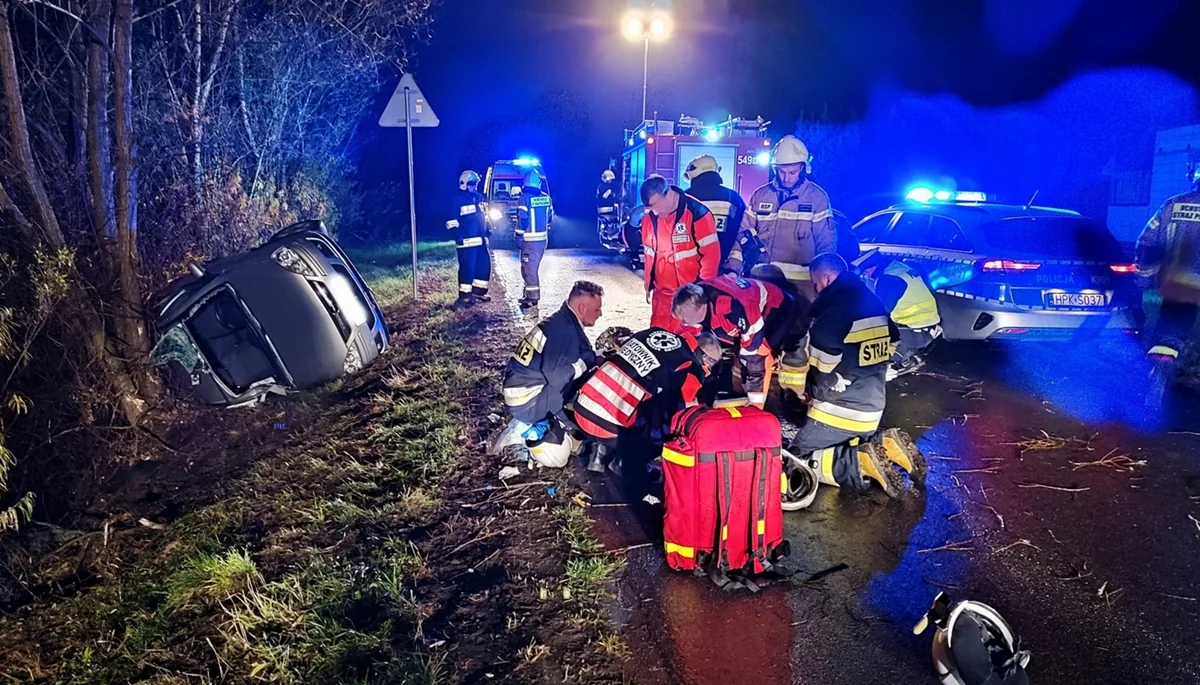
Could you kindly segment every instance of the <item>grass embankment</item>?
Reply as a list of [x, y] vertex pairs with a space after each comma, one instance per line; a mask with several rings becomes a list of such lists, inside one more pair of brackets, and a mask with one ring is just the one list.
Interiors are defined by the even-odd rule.
[[[517, 337], [499, 305], [456, 313], [449, 308], [456, 294], [452, 247], [423, 245], [420, 301], [411, 300], [406, 248], [362, 253], [354, 256], [386, 312], [394, 346], [386, 356], [356, 378], [257, 409], [276, 423], [283, 445], [222, 482], [195, 482], [192, 487], [212, 492], [207, 505], [188, 511], [159, 530], [136, 524], [86, 533], [73, 573], [95, 574], [93, 586], [66, 597], [45, 580], [61, 570], [61, 546], [54, 553], [57, 571], [36, 562], [13, 574], [17, 582], [47, 590], [0, 622], [0, 675], [11, 681], [81, 683], [157, 682], [401, 683], [619, 681], [624, 646], [612, 632], [605, 605], [617, 561], [600, 552], [565, 474], [525, 471], [507, 487], [495, 480], [498, 465], [484, 455], [483, 443], [495, 426], [487, 417], [498, 410], [497, 376]], [[212, 435], [211, 441], [237, 443], [238, 435]]]

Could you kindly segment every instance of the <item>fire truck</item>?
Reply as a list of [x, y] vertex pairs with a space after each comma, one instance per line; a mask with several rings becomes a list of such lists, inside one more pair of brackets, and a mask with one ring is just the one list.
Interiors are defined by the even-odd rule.
[[660, 174], [672, 184], [687, 190], [684, 174], [689, 163], [699, 155], [713, 155], [720, 167], [723, 184], [739, 193], [748, 201], [754, 190], [768, 182], [771, 140], [767, 136], [766, 129], [770, 122], [758, 117], [754, 119], [732, 118], [710, 125], [694, 117], [681, 115], [678, 122], [654, 119], [645, 121], [632, 130], [625, 129], [621, 171], [622, 216], [616, 226], [605, 226], [603, 221], [599, 227], [601, 241], [606, 247], [628, 251], [629, 247], [619, 229], [640, 203], [639, 190], [642, 183], [649, 175]]

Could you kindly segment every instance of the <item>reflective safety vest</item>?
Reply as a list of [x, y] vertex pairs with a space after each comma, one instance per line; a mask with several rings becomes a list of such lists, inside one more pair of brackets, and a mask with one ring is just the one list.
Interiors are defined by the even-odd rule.
[[540, 189], [524, 187], [520, 199], [520, 203], [517, 208], [518, 212], [518, 225], [514, 231], [515, 237], [519, 240], [524, 240], [529, 242], [546, 241], [548, 237], [548, 233], [553, 217], [553, 210], [551, 198]]
[[901, 279], [905, 284], [904, 293], [891, 311], [891, 318], [896, 324], [915, 329], [929, 328], [941, 322], [935, 298], [920, 275], [904, 263], [894, 260], [884, 270], [885, 275]]

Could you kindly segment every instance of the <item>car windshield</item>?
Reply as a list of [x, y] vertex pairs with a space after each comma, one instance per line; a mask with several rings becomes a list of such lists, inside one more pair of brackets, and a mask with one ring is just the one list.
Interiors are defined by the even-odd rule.
[[1125, 256], [1121, 246], [1106, 228], [1088, 219], [1080, 217], [1016, 217], [984, 224], [982, 228], [984, 238], [997, 257], [1014, 256], [1042, 259], [1093, 261], [1123, 261]]

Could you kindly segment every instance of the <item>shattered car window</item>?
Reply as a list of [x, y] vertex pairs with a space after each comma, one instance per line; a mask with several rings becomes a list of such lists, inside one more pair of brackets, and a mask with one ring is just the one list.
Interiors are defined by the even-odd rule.
[[188, 374], [194, 372], [199, 362], [199, 351], [186, 330], [181, 323], [171, 328], [155, 346], [150, 355], [150, 366], [162, 366], [172, 362], [178, 362]]

